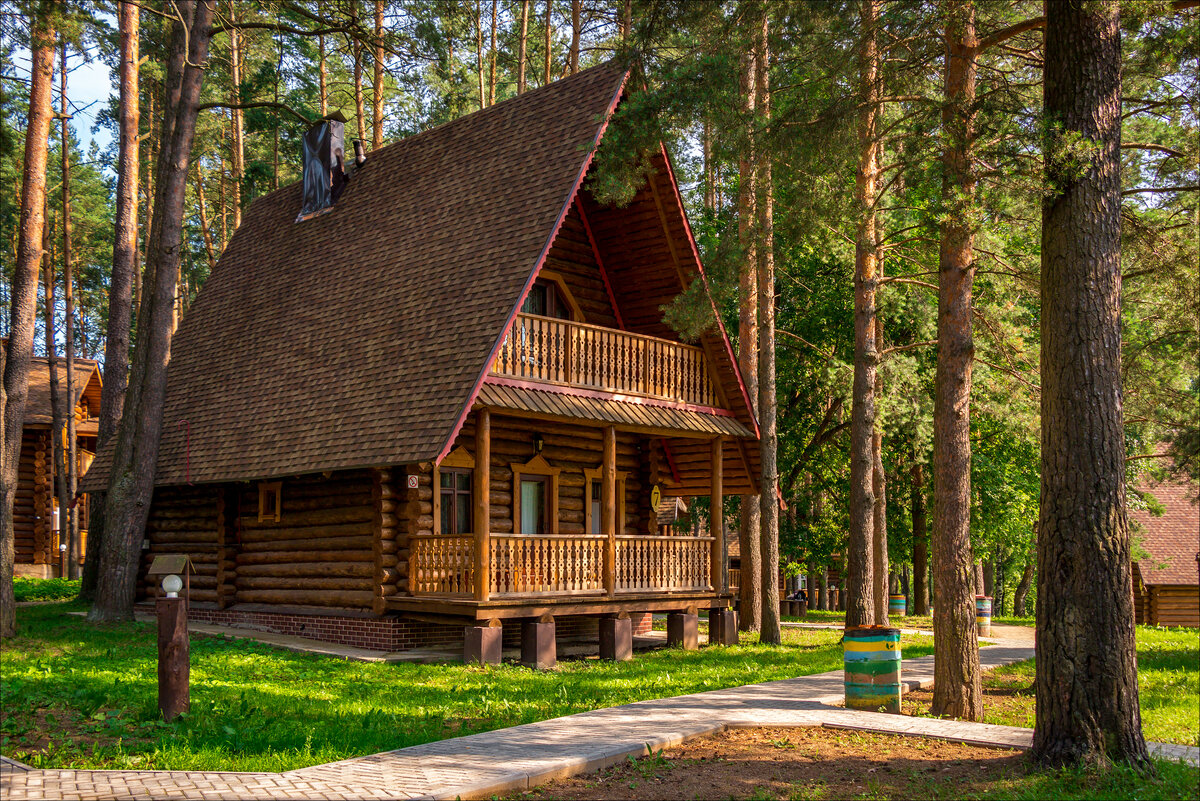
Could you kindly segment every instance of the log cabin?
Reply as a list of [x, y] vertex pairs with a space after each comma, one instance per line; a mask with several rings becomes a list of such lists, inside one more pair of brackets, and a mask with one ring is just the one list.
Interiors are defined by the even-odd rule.
[[[673, 640], [694, 645], [696, 615], [705, 609], [714, 617], [714, 642], [734, 638], [722, 525], [703, 536], [659, 529], [661, 498], [705, 496], [758, 492], [758, 428], [730, 343], [712, 302], [670, 159], [660, 145], [632, 202], [621, 208], [599, 202], [588, 188], [594, 153], [625, 91], [625, 72], [604, 64], [355, 158], [343, 171], [341, 122], [327, 118], [306, 139], [305, 180], [256, 200], [178, 329], [173, 345], [154, 497], [146, 528], [143, 570], [156, 553], [186, 553], [193, 559], [192, 618], [386, 650], [459, 647], [468, 660], [498, 662], [501, 643], [521, 644], [523, 662], [553, 664], [557, 638], [597, 637], [603, 654], [626, 656], [631, 634], [648, 629], [652, 612], [667, 612]], [[697, 342], [685, 342], [663, 319], [662, 307], [699, 280], [713, 322]], [[102, 452], [91, 477], [97, 487], [108, 469]], [[157, 589], [143, 578], [139, 597], [150, 600]]]
[[1158, 483], [1143, 479], [1140, 489], [1154, 496], [1162, 508], [1162, 515], [1156, 515], [1146, 509], [1131, 509], [1129, 514], [1133, 529], [1133, 536], [1146, 556], [1133, 561], [1133, 590], [1136, 623], [1148, 625], [1200, 627], [1200, 506], [1197, 499], [1200, 489], [1195, 482], [1170, 477]]
[[[33, 357], [31, 361], [16, 493], [14, 503], [14, 575], [47, 578], [61, 575], [64, 557], [60, 552], [60, 532], [57, 500], [54, 491], [52, 444], [53, 415], [51, 402], [49, 361], [42, 357]], [[78, 475], [83, 476], [91, 465], [96, 448], [101, 391], [101, 375], [97, 361], [75, 358], [74, 363], [74, 408]], [[88, 508], [85, 495], [76, 504], [80, 516], [81, 556], [85, 552]], [[65, 361], [59, 357], [57, 375], [62, 398], [66, 396]], [[66, 443], [66, 429], [60, 434]]]

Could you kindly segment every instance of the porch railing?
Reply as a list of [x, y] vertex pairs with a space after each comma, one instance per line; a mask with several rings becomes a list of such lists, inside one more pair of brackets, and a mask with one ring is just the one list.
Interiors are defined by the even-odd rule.
[[653, 337], [598, 326], [527, 314], [518, 314], [501, 346], [491, 369], [491, 375], [677, 401], [716, 408], [718, 401], [703, 349]]
[[[528, 535], [494, 534], [489, 537], [490, 560], [489, 593], [490, 597], [575, 595], [603, 595], [605, 591], [605, 567], [606, 537], [595, 535]], [[711, 537], [634, 535], [615, 537], [614, 593], [625, 594], [709, 590]], [[475, 580], [473, 564], [473, 535], [425, 535], [410, 538], [410, 592], [415, 596], [474, 596]]]

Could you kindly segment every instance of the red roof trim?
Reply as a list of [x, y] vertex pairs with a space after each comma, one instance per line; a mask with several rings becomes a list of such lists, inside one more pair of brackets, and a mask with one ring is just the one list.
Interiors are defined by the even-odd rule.
[[469, 413], [490, 370], [499, 349], [526, 297], [543, 266], [553, 243], [576, 197], [593, 159], [602, 137], [622, 96], [629, 73], [627, 69], [621, 77], [588, 153], [537, 260], [521, 294], [506, 320], [474, 384], [473, 388], [436, 460], [439, 464], [449, 453]]
[[715, 303], [709, 282], [705, 273], [694, 237], [679, 190], [677, 181], [670, 157], [664, 146], [660, 141], [660, 151], [667, 168], [672, 190], [694, 260], [699, 274], [704, 283], [707, 295], [719, 330], [745, 403], [749, 412], [750, 419], [756, 436], [761, 436], [757, 421], [756, 406], [750, 398], [742, 377], [737, 359]]
[[625, 329], [619, 307], [615, 298], [608, 275], [594, 237], [582, 202], [577, 195], [574, 202], [577, 207], [594, 256], [596, 261], [619, 328]]

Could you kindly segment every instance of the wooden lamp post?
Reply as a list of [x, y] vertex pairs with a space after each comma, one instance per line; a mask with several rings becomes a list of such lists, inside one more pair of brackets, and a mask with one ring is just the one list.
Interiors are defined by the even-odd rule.
[[[194, 569], [187, 555], [164, 554], [155, 557], [147, 573], [148, 576], [163, 576], [161, 584], [166, 596], [156, 598], [156, 614], [158, 626], [158, 693], [159, 707], [165, 720], [169, 722], [188, 710], [190, 705], [190, 681], [189, 642], [187, 628], [187, 605], [190, 592], [190, 574]], [[185, 591], [183, 597], [178, 597], [181, 590]]]

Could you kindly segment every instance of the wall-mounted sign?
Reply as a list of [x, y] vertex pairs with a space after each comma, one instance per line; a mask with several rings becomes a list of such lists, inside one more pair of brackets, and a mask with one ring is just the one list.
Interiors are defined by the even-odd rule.
[[407, 487], [410, 489], [418, 489], [418, 476], [414, 474], [407, 477]]
[[660, 486], [656, 484], [653, 487], [651, 493], [651, 508], [657, 510], [662, 498], [662, 494]]

